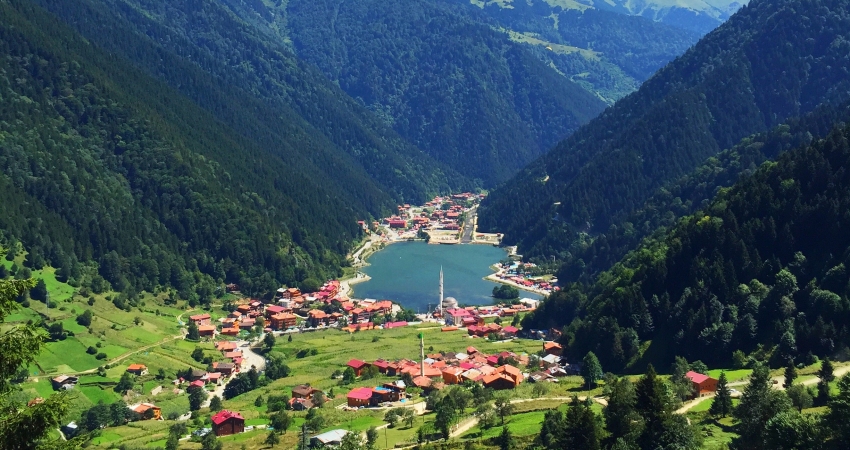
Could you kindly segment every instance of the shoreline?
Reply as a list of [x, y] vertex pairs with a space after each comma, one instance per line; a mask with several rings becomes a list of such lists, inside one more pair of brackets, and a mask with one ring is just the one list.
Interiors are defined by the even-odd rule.
[[[373, 245], [368, 243], [354, 254], [361, 255], [368, 249], [373, 249], [361, 258], [354, 276], [346, 279], [340, 280], [342, 292], [350, 298], [355, 298], [355, 285], [371, 280], [371, 276], [364, 272], [360, 272], [360, 269], [370, 266], [368, 262], [369, 257], [391, 245], [400, 243], [417, 242], [426, 242], [422, 239], [416, 239], [412, 241], [405, 240], [373, 241]], [[497, 275], [500, 272], [496, 268], [497, 262], [488, 266], [488, 269], [494, 272], [489, 275], [482, 277], [483, 280], [497, 284], [504, 284], [512, 286], [522, 291], [528, 292], [545, 297], [552, 293], [539, 289], [531, 288], [506, 280], [499, 279]], [[375, 241], [384, 245], [380, 249], [374, 249]], [[505, 251], [506, 255], [511, 255], [506, 247], [501, 247], [495, 246]], [[469, 245], [482, 244], [482, 243], [471, 242]], [[358, 271], [363, 276], [357, 276]]]

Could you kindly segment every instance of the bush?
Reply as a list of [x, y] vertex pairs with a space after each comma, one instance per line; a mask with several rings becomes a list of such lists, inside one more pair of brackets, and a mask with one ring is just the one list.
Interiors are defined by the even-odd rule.
[[108, 357], [107, 356], [105, 353], [101, 352], [99, 353], [97, 353], [95, 357], [98, 360], [104, 360]]
[[89, 346], [86, 351], [89, 354], [95, 354], [97, 353], [97, 349], [94, 347], [93, 346]]

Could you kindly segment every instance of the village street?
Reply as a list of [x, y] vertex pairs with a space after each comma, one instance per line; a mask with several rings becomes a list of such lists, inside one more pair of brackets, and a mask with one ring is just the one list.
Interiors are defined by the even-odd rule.
[[[250, 342], [245, 340], [236, 341], [237, 348], [243, 352], [243, 365], [248, 371], [252, 366], [256, 368], [258, 372], [265, 370], [265, 358], [262, 356], [254, 352], [250, 346]], [[217, 386], [212, 392], [208, 392], [208, 397], [201, 406], [204, 407], [208, 407], [213, 396], [217, 396], [221, 399], [224, 399], [223, 393], [228, 380], [224, 380], [221, 384]], [[258, 342], [261, 342], [264, 335], [260, 335]]]

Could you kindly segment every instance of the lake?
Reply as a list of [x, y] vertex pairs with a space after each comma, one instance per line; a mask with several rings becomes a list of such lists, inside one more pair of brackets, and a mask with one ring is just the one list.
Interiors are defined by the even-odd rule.
[[[433, 309], [439, 301], [439, 274], [441, 265], [444, 273], [444, 297], [455, 297], [461, 305], [488, 304], [493, 303], [492, 290], [498, 284], [482, 279], [494, 272], [488, 267], [507, 257], [503, 249], [487, 245], [430, 245], [423, 242], [403, 242], [390, 245], [368, 258], [369, 266], [361, 270], [372, 278], [366, 282], [354, 285], [354, 298], [389, 299], [418, 312], [425, 312], [429, 307]], [[520, 297], [539, 299], [540, 295], [520, 290]]]

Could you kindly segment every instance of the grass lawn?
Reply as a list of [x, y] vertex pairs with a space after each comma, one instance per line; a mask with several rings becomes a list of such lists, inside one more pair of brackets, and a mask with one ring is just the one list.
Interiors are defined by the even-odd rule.
[[[534, 411], [532, 412], [521, 413], [512, 415], [505, 424], [514, 436], [525, 436], [538, 434], [546, 411]], [[478, 426], [474, 427], [460, 438], [464, 439], [471, 439], [490, 438], [498, 436], [501, 432], [502, 428], [499, 422], [497, 425], [488, 429], [482, 429]]]
[[739, 369], [735, 370], [729, 369], [715, 369], [709, 371], [706, 375], [716, 379], [719, 379], [721, 372], [725, 372], [728, 382], [732, 382], [741, 380], [747, 377], [751, 374], [752, 370], [750, 369]]
[[87, 347], [74, 337], [69, 337], [63, 341], [49, 342], [44, 345], [37, 361], [44, 373], [51, 374], [66, 372], [78, 372], [98, 367], [102, 363], [95, 359], [94, 355], [90, 355], [85, 352]]
[[[710, 409], [713, 399], [709, 398], [702, 401], [698, 404], [689, 410], [688, 413], [693, 413], [706, 412]], [[740, 401], [737, 397], [732, 399], [733, 406], [737, 406]]]
[[106, 404], [112, 403], [118, 400], [119, 396], [115, 392], [111, 390], [102, 389], [98, 386], [79, 386], [78, 389], [90, 400], [92, 404], [97, 404], [101, 401]]

